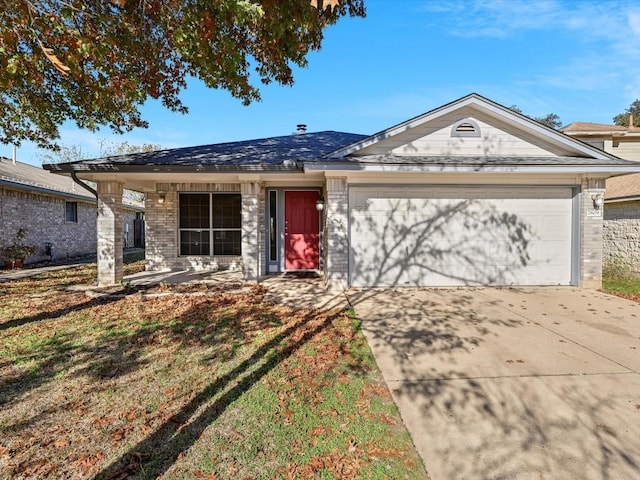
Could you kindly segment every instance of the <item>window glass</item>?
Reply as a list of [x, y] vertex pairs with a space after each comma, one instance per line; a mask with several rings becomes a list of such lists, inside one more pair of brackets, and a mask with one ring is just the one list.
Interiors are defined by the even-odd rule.
[[180, 233], [180, 255], [210, 255], [210, 234], [208, 230], [201, 231], [187, 230], [182, 230]]
[[270, 254], [270, 261], [277, 261], [277, 240], [276, 236], [277, 226], [277, 191], [269, 191], [269, 232]]
[[77, 223], [77, 202], [65, 202], [65, 221], [68, 222]]
[[232, 231], [226, 230], [217, 230], [213, 232], [214, 240], [214, 255], [241, 255], [241, 230], [236, 230]]
[[209, 203], [210, 194], [182, 194], [180, 197], [180, 228], [192, 228], [196, 229], [209, 228]]
[[215, 194], [213, 197], [213, 228], [216, 229], [223, 228], [221, 229], [241, 228], [241, 195], [237, 194]]
[[187, 194], [179, 195], [180, 255], [241, 255], [241, 194]]

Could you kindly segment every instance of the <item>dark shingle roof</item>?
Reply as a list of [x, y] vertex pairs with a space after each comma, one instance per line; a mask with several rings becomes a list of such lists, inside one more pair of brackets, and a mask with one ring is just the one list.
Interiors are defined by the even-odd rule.
[[260, 139], [171, 149], [78, 161], [70, 164], [98, 170], [110, 166], [126, 167], [151, 166], [195, 167], [199, 166], [234, 169], [282, 166], [286, 161], [313, 160], [341, 147], [365, 138], [365, 135], [331, 131], [313, 133], [298, 134]]

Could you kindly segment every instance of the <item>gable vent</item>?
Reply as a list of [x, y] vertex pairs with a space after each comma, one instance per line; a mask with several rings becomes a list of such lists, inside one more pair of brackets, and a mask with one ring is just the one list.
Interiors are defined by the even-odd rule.
[[472, 124], [468, 123], [463, 123], [457, 126], [455, 131], [459, 133], [464, 132], [474, 132], [477, 130], [476, 129]]
[[453, 137], [480, 137], [481, 134], [479, 125], [475, 121], [471, 119], [465, 119], [459, 121], [452, 126], [451, 135]]

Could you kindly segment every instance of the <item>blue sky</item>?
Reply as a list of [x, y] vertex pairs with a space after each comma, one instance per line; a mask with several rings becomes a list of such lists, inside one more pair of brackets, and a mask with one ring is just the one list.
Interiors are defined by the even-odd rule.
[[[171, 113], [156, 102], [145, 103], [143, 114], [150, 124], [149, 129], [139, 129], [122, 136], [115, 135], [107, 128], [95, 133], [80, 130], [68, 123], [61, 128], [61, 143], [67, 146], [78, 145], [85, 157], [100, 156], [100, 141], [159, 144], [165, 148], [223, 142], [291, 134], [298, 123], [307, 123], [309, 131], [335, 130], [356, 133], [371, 134], [473, 92], [478, 93], [506, 106], [516, 105], [526, 114], [537, 117], [556, 112], [564, 124], [579, 121], [611, 123], [613, 116], [628, 107], [640, 94], [640, 5], [632, 1], [544, 1], [366, 0], [368, 18], [346, 18], [327, 30], [322, 50], [309, 55], [309, 67], [295, 70], [296, 84], [292, 87], [269, 86], [262, 89], [262, 101], [246, 107], [225, 92], [206, 89], [194, 80], [182, 97], [190, 112], [186, 115]], [[18, 160], [38, 165], [42, 163], [44, 153], [25, 143], [18, 151]], [[13, 151], [10, 146], [0, 145], [0, 155], [10, 157]]]

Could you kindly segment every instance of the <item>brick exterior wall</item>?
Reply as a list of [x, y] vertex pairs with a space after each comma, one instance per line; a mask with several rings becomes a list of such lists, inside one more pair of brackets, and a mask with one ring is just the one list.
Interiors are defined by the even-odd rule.
[[[0, 188], [0, 248], [12, 243], [18, 229], [25, 228], [28, 233], [23, 243], [34, 246], [38, 249], [35, 255], [26, 259], [25, 264], [51, 260], [45, 253], [45, 243], [52, 243], [52, 259], [57, 260], [96, 254], [97, 243], [96, 226], [96, 205], [95, 201], [37, 193], [19, 189]], [[77, 223], [65, 221], [65, 205], [67, 201], [77, 202]], [[130, 246], [133, 246], [133, 223], [137, 210], [124, 208], [124, 222], [129, 223], [129, 232]]]
[[640, 201], [607, 203], [604, 208], [603, 243], [603, 255], [605, 265], [612, 264], [628, 268], [631, 272], [640, 273]]
[[348, 232], [348, 191], [346, 179], [340, 177], [336, 178], [328, 177], [326, 183], [325, 208], [325, 226], [323, 248], [325, 255], [325, 277], [328, 289], [341, 290], [348, 288], [349, 255]]
[[605, 189], [605, 179], [585, 179], [582, 183], [581, 206], [581, 250], [580, 254], [581, 270], [581, 283], [582, 287], [587, 288], [600, 289], [602, 285], [603, 238], [603, 216], [587, 216], [587, 212], [594, 210], [592, 196], [598, 194], [604, 195]]
[[[265, 185], [257, 182], [225, 184], [158, 184], [156, 192], [147, 193], [146, 208], [147, 270], [172, 269], [215, 270], [222, 268], [242, 268], [245, 280], [255, 281], [265, 274], [265, 240], [266, 236], [265, 215]], [[178, 211], [179, 192], [240, 192], [242, 196], [242, 257], [226, 256], [179, 256]], [[349, 258], [348, 227], [349, 223], [348, 202], [348, 184], [345, 177], [327, 177], [324, 192], [325, 208], [323, 212], [322, 259], [321, 267], [324, 272], [327, 286], [332, 289], [348, 289]], [[586, 288], [601, 288], [603, 249], [602, 239], [603, 229], [603, 217], [587, 215], [594, 210], [592, 196], [604, 192], [604, 179], [586, 179], [581, 184], [579, 241], [580, 247], [580, 284]], [[158, 200], [164, 198], [163, 204]]]
[[53, 259], [61, 259], [95, 253], [96, 249], [96, 208], [94, 203], [73, 199], [68, 200], [77, 202], [77, 223], [65, 222], [65, 198], [52, 196], [25, 191], [0, 188], [0, 247], [11, 244], [18, 229], [23, 228], [27, 230], [27, 235], [23, 242], [28, 245], [34, 245], [38, 249], [35, 255], [26, 259], [26, 264], [49, 259], [45, 254], [45, 243], [50, 242], [52, 246]]
[[[240, 193], [240, 184], [236, 183], [158, 183], [155, 192], [147, 192], [145, 199], [145, 226], [146, 248], [145, 253], [147, 262], [146, 269], [150, 271], [169, 270], [215, 271], [219, 269], [229, 269], [236, 270], [242, 267], [242, 257], [234, 256], [179, 256], [179, 193], [183, 192], [222, 193]], [[161, 196], [165, 200], [160, 203]]]

